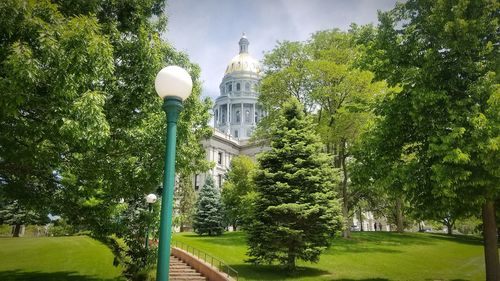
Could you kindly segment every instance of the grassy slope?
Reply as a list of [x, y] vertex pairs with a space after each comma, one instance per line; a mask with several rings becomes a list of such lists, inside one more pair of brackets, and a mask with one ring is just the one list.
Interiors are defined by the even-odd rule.
[[296, 274], [291, 275], [276, 266], [255, 266], [244, 263], [246, 249], [244, 233], [239, 232], [235, 233], [227, 233], [219, 237], [200, 237], [190, 233], [176, 234], [173, 240], [179, 240], [199, 249], [204, 250], [224, 260], [238, 271], [242, 280], [281, 280], [285, 279], [296, 280], [411, 280], [484, 280], [484, 262], [482, 245], [478, 239], [417, 233], [402, 234], [382, 232], [355, 232], [352, 240], [335, 239], [332, 247], [325, 252], [317, 264], [299, 262], [301, 268]]
[[33, 238], [0, 238], [0, 280], [4, 281], [25, 280], [61, 281], [65, 280], [72, 281], [88, 281], [107, 280], [105, 281], [117, 280], [121, 273], [120, 269], [112, 266], [113, 256], [109, 249], [101, 243], [88, 237], [82, 236], [77, 236], [73, 237], [55, 237]]

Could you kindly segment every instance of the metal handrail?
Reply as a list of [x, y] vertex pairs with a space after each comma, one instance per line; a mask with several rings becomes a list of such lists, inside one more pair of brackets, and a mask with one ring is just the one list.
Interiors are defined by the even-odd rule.
[[223, 261], [205, 252], [179, 241], [175, 240], [171, 243], [176, 247], [182, 249], [196, 257], [204, 261], [217, 269], [221, 272], [226, 274], [228, 277], [232, 277], [238, 281], [238, 272], [233, 268]]

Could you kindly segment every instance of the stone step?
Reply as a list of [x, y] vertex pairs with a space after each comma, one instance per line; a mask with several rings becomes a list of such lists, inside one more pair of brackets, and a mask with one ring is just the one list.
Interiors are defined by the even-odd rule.
[[179, 275], [183, 274], [187, 276], [202, 275], [199, 272], [193, 271], [186, 272], [182, 271], [170, 271], [170, 274], [175, 275]]
[[197, 271], [193, 268], [182, 266], [178, 266], [172, 267], [171, 265], [170, 270], [170, 271], [175, 270], [188, 270]]
[[194, 269], [187, 264], [181, 260], [175, 257], [171, 256], [170, 259], [170, 265], [169, 280], [174, 281], [206, 281], [207, 279]]
[[170, 270], [170, 274], [175, 275], [183, 275], [181, 274], [188, 275], [200, 275], [200, 273], [194, 270]]
[[169, 277], [169, 280], [172, 281], [207, 281], [207, 278], [201, 276], [199, 277]]

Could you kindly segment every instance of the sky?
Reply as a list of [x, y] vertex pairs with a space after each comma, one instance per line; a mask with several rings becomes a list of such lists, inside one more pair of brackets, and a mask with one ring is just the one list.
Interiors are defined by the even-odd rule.
[[191, 61], [200, 65], [201, 69], [201, 78], [203, 85], [203, 95], [214, 98], [219, 95], [219, 85], [223, 77], [225, 69], [230, 60], [239, 52], [238, 42], [244, 31], [250, 43], [249, 52], [256, 60], [262, 61], [264, 52], [270, 52], [276, 45], [277, 41], [305, 41], [316, 31], [335, 28], [347, 30], [352, 22], [359, 24], [377, 23], [377, 10], [387, 11], [394, 7], [396, 0], [242, 0], [167, 0], [168, 30], [164, 36], [175, 48], [188, 54]]

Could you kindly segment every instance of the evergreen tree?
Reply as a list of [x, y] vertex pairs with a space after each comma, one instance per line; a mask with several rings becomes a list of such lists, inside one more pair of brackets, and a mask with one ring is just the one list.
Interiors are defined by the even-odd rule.
[[270, 130], [271, 134], [271, 150], [263, 153], [257, 158], [261, 169], [257, 171], [254, 179], [257, 196], [254, 203], [254, 218], [248, 230], [248, 240], [250, 261], [256, 263], [277, 261], [286, 265], [289, 270], [294, 270], [296, 259], [314, 262], [318, 262], [321, 251], [328, 247], [332, 236], [341, 226], [340, 207], [333, 190], [338, 183], [338, 176], [330, 166], [330, 156], [322, 152], [323, 145], [314, 131], [312, 120], [304, 114], [302, 105], [294, 98], [284, 104]]
[[200, 192], [196, 205], [196, 211], [194, 219], [193, 227], [196, 233], [200, 235], [207, 234], [211, 236], [214, 235], [221, 235], [223, 231], [223, 213], [221, 200], [219, 191], [214, 185], [213, 179], [209, 176], [208, 176], [203, 187]]

